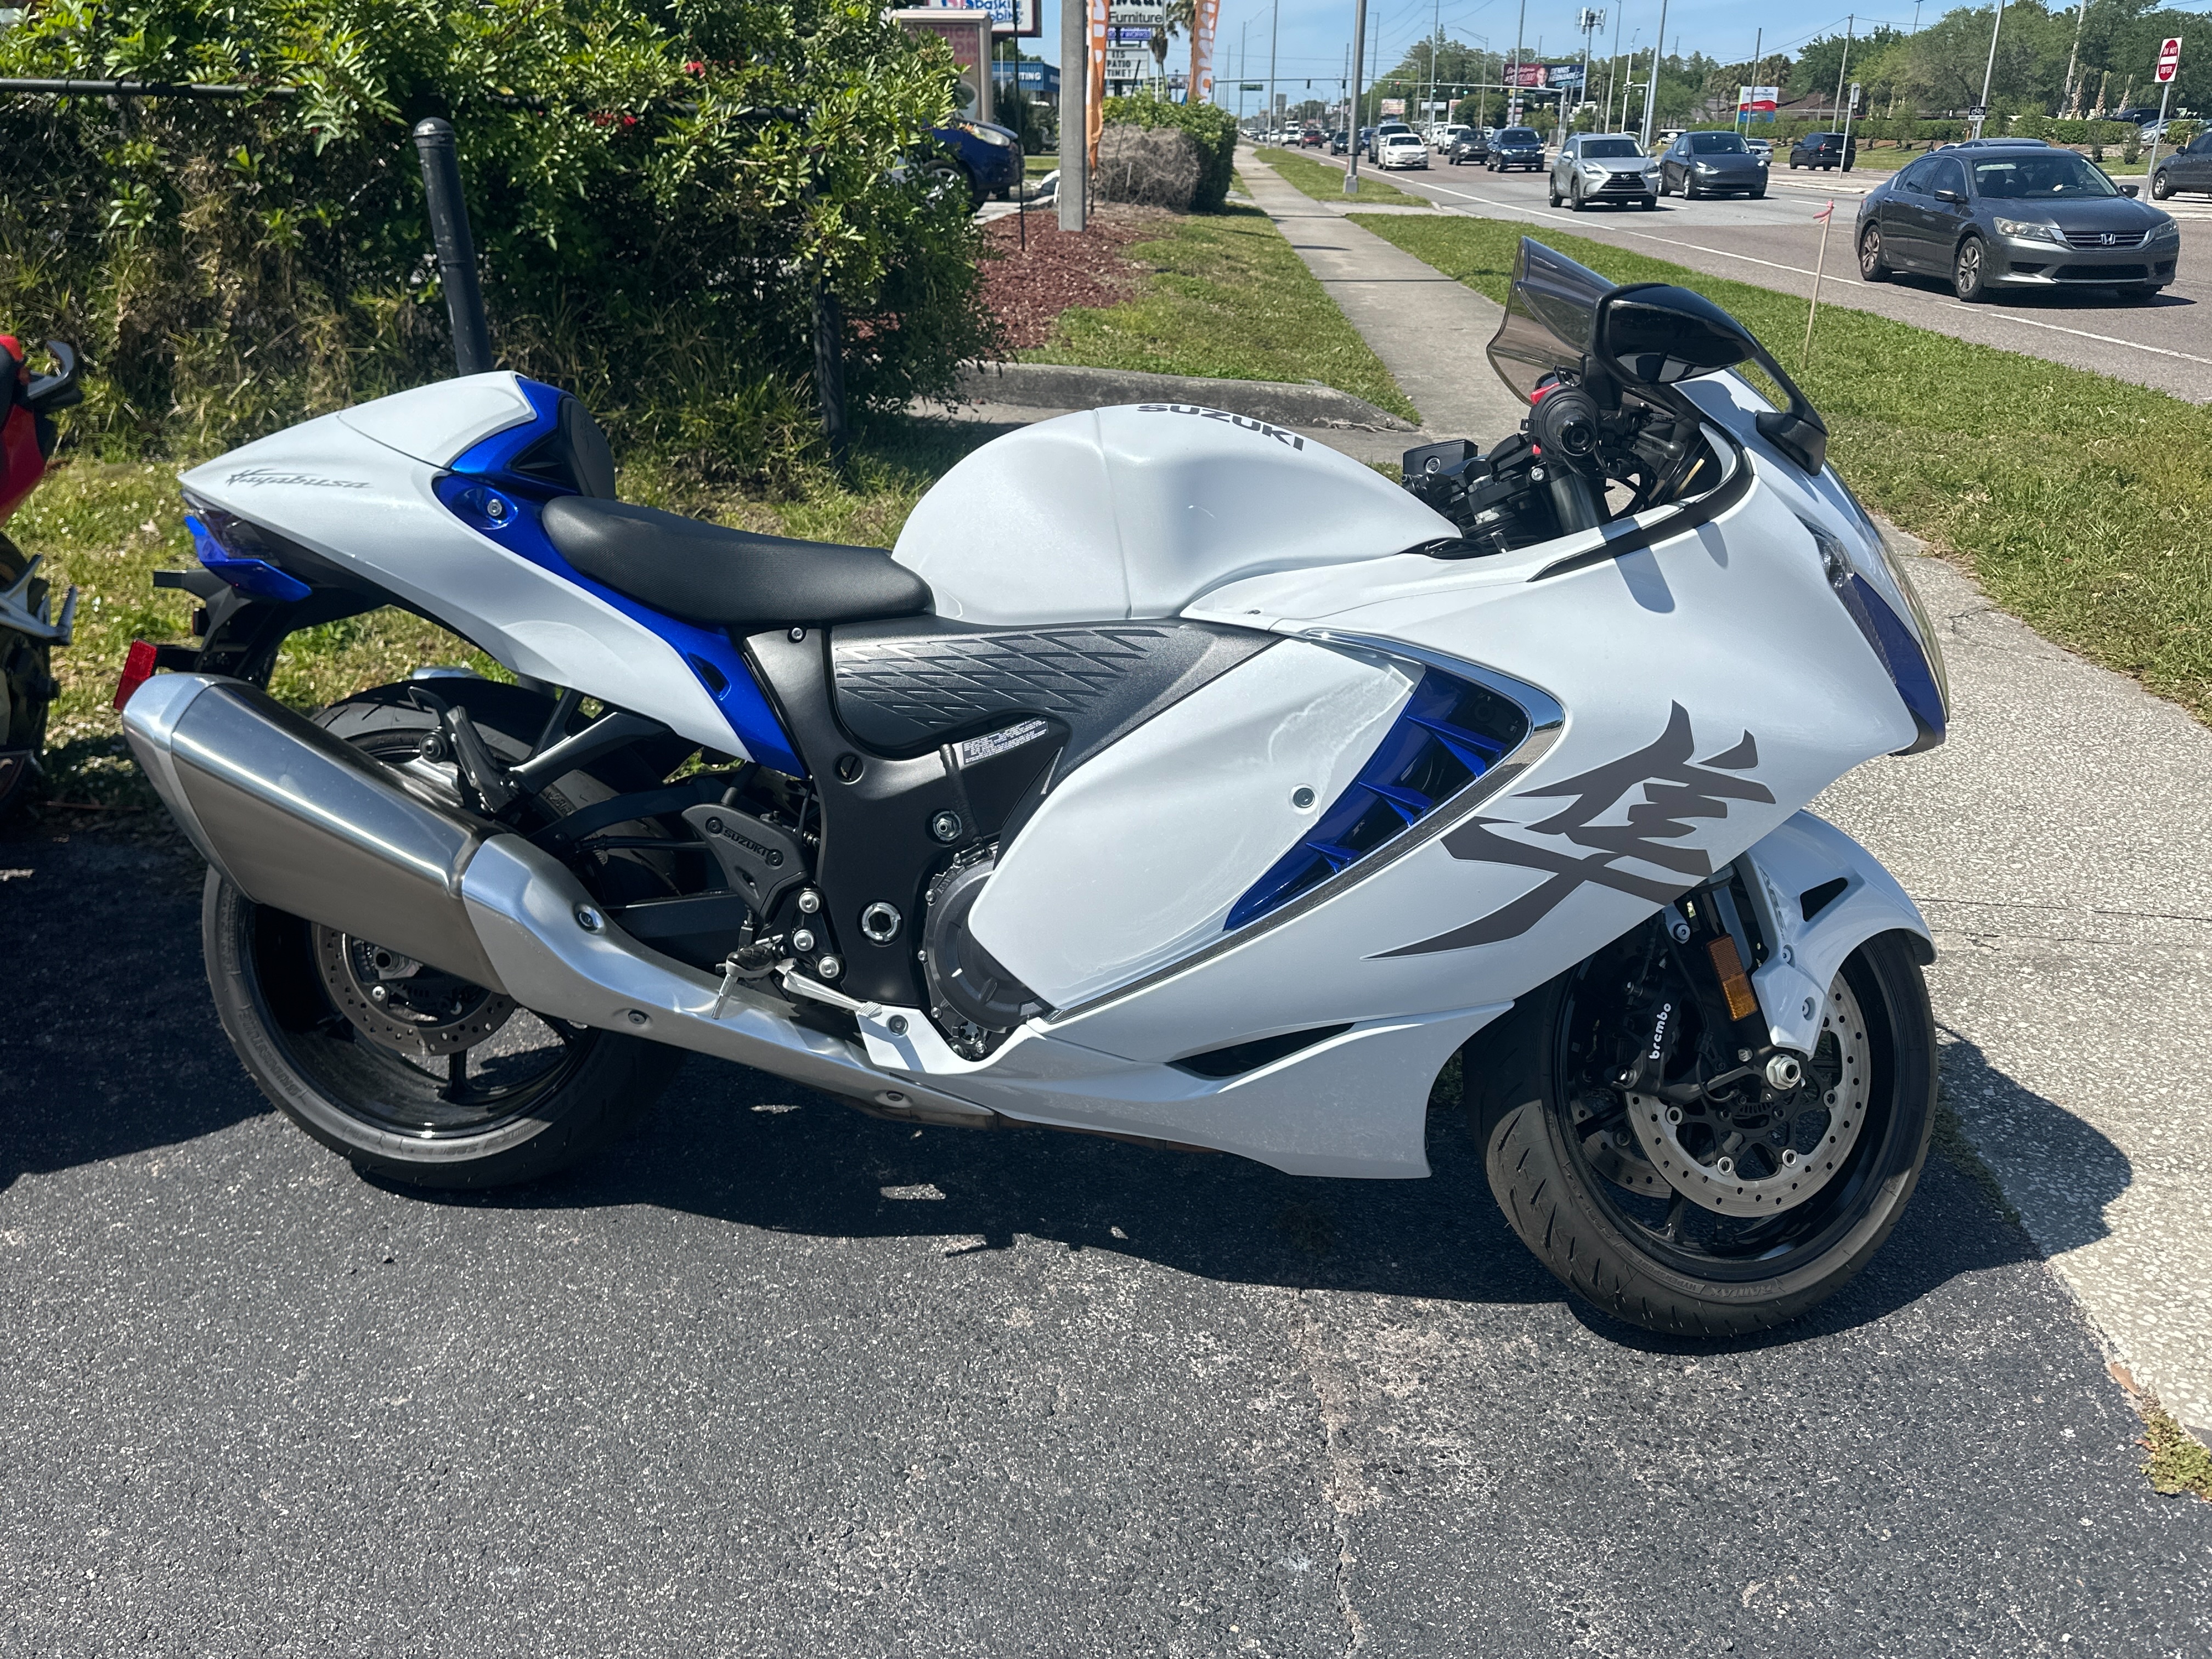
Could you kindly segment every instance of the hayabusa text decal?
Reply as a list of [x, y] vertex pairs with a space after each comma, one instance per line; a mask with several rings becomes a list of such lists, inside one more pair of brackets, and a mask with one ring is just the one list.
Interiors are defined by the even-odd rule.
[[1223, 421], [1285, 443], [1295, 450], [1302, 451], [1304, 447], [1304, 437], [1267, 422], [1227, 411], [1182, 404], [1147, 404], [1138, 405], [1139, 412], [1168, 412], [1194, 416], [1210, 420]]
[[259, 484], [301, 484], [311, 489], [365, 489], [369, 487], [367, 478], [323, 478], [311, 472], [279, 472], [274, 467], [250, 466], [241, 472], [234, 472], [222, 481], [226, 483]]
[[[1667, 902], [1712, 873], [1711, 860], [1702, 848], [1675, 844], [1692, 834], [1693, 820], [1726, 818], [1730, 800], [1773, 804], [1772, 792], [1745, 775], [1758, 766], [1756, 739], [1748, 731], [1726, 752], [1697, 763], [1688, 714], [1676, 702], [1663, 734], [1647, 748], [1554, 785], [1521, 792], [1527, 798], [1573, 797], [1565, 810], [1532, 825], [1492, 818], [1474, 818], [1445, 834], [1442, 844], [1456, 859], [1518, 866], [1548, 872], [1550, 878], [1485, 917], [1382, 955], [1395, 957], [1456, 950], [1520, 937], [1580, 887], [1594, 884], [1657, 903]], [[1500, 828], [1561, 838], [1582, 852], [1538, 845], [1497, 832]], [[1620, 867], [1622, 860], [1676, 872], [1686, 879], [1656, 878]], [[1640, 791], [1623, 824], [1601, 824], [1595, 821]]]

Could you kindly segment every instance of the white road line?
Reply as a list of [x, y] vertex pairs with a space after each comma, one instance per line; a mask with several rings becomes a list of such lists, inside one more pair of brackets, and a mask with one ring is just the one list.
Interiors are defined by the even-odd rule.
[[[1893, 292], [1944, 308], [1955, 309], [1983, 319], [2015, 323], [2210, 367], [2212, 358], [2025, 317], [2011, 312], [1938, 301], [1901, 288]], [[1683, 241], [1678, 239], [1607, 226], [1608, 233], [1653, 241], [1671, 247], [1704, 252], [1808, 276], [1815, 275], [1812, 270]], [[1480, 197], [1425, 181], [1425, 187], [1481, 204], [1496, 206], [1515, 214], [1539, 216], [1585, 228], [1585, 234], [1595, 228], [1583, 220], [1551, 210], [1523, 207], [1517, 204]]]

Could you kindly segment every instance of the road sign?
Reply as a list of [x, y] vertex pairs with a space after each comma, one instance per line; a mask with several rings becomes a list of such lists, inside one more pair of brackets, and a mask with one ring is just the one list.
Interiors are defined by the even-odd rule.
[[2171, 82], [2176, 77], [2181, 46], [2180, 37], [2166, 39], [2161, 44], [2156, 66], [2155, 79], [2159, 83]]
[[1969, 106], [1966, 112], [1968, 118], [1972, 119], [1979, 120], [1986, 118], [1990, 112], [1990, 106], [1983, 105]]

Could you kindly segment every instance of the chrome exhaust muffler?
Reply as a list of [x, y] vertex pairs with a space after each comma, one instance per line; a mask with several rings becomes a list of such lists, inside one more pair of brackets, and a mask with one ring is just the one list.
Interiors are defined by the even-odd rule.
[[623, 932], [562, 863], [521, 836], [458, 812], [403, 773], [367, 756], [241, 681], [178, 672], [150, 678], [125, 703], [122, 723], [133, 751], [183, 831], [212, 866], [253, 902], [370, 940], [502, 993], [540, 1016], [635, 1035], [739, 1062], [918, 1121], [982, 1125], [998, 1118], [990, 1109], [875, 1068], [860, 1043], [794, 1023], [787, 1004], [745, 987], [736, 988], [645, 947]]

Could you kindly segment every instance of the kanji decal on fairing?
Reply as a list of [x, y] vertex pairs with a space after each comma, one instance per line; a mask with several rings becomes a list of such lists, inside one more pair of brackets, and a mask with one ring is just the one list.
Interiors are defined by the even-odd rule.
[[[1729, 799], [1771, 805], [1776, 798], [1767, 787], [1744, 775], [1758, 767], [1757, 739], [1747, 731], [1726, 752], [1697, 763], [1689, 714], [1676, 702], [1663, 734], [1646, 748], [1556, 784], [1522, 792], [1526, 798], [1574, 797], [1569, 807], [1529, 826], [1499, 818], [1476, 818], [1445, 835], [1442, 843], [1455, 859], [1520, 866], [1548, 872], [1551, 878], [1475, 921], [1381, 955], [1396, 957], [1455, 950], [1517, 938], [1541, 921], [1578, 888], [1593, 883], [1658, 903], [1667, 902], [1712, 873], [1711, 857], [1702, 847], [1676, 844], [1692, 833], [1692, 820], [1726, 818]], [[1498, 826], [1562, 837], [1585, 853], [1536, 845], [1497, 833]], [[1639, 789], [1644, 797], [1628, 807], [1625, 824], [1597, 823]], [[1620, 866], [1625, 860], [1675, 872], [1682, 878], [1654, 878]]]

